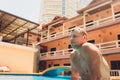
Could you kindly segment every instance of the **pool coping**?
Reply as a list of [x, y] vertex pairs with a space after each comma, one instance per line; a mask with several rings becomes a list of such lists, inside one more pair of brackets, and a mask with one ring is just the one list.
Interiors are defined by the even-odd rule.
[[27, 76], [31, 75], [40, 76], [43, 74], [39, 73], [22, 73], [10, 72], [0, 72], [0, 75], [29, 75]]

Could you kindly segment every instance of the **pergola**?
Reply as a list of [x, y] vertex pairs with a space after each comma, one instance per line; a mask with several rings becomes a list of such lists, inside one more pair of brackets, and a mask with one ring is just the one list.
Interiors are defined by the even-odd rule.
[[13, 41], [17, 38], [23, 35], [28, 32], [29, 32], [34, 29], [38, 27], [40, 25], [36, 23], [22, 18], [12, 14], [8, 13], [4, 11], [0, 10], [0, 36], [2, 36], [3, 40], [4, 41], [9, 42]]

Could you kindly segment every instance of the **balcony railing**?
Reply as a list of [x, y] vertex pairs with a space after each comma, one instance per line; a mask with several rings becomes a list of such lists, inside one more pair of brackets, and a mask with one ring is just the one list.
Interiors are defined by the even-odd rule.
[[110, 70], [110, 74], [111, 78], [110, 80], [120, 80], [120, 70]]
[[[95, 29], [100, 27], [104, 27], [104, 26], [112, 24], [114, 22], [116, 22], [120, 20], [120, 13], [117, 14], [113, 15], [115, 16], [111, 16], [101, 19], [95, 21], [85, 24], [87, 30], [90, 30]], [[70, 31], [73, 29], [70, 29], [66, 30], [59, 32], [55, 33], [57, 34], [48, 35], [44, 37], [42, 37], [40, 43], [48, 42], [49, 41], [61, 38], [68, 36], [70, 33]], [[83, 25], [79, 26], [81, 27], [85, 26]]]
[[67, 29], [69, 30], [66, 30], [63, 32], [64, 31], [58, 32], [55, 34], [53, 34], [49, 36], [43, 37], [42, 38], [40, 42], [41, 43], [47, 42], [50, 41], [61, 38], [68, 36], [69, 36], [70, 32], [72, 29]]
[[41, 58], [46, 57], [57, 56], [66, 55], [70, 55], [70, 52], [73, 51], [73, 48], [69, 49], [67, 49], [55, 51], [43, 53], [40, 54], [40, 57], [43, 57]]
[[112, 24], [112, 23], [118, 21], [116, 20], [120, 20], [120, 13], [118, 14], [113, 15], [115, 16], [111, 16], [97, 20], [86, 24], [86, 28], [87, 30], [91, 30], [99, 27], [104, 27], [104, 26]]
[[104, 42], [105, 43], [95, 44], [99, 49], [105, 49], [116, 48], [120, 47], [120, 40], [115, 40], [117, 41]]
[[110, 70], [110, 76], [120, 76], [120, 70]]
[[[50, 52], [42, 53], [41, 52], [40, 57], [43, 57], [41, 58], [45, 57], [58, 56], [65, 55], [69, 55], [72, 50], [73, 52], [73, 48], [71, 48], [69, 49], [59, 50]], [[103, 42], [105, 43], [95, 44], [100, 50], [102, 49], [105, 49], [118, 48], [120, 47], [120, 40], [115, 40], [117, 41]]]

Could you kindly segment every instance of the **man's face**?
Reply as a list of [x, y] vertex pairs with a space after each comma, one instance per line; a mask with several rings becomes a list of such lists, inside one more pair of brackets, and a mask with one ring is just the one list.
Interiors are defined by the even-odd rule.
[[85, 39], [83, 35], [82, 35], [77, 31], [72, 31], [70, 35], [70, 40], [72, 47], [73, 47], [81, 46], [83, 43], [84, 38]]

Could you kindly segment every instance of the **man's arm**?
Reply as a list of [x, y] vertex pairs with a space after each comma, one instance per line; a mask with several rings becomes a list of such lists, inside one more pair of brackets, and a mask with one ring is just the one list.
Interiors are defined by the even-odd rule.
[[77, 71], [73, 70], [72, 69], [71, 80], [79, 80], [79, 73]]
[[90, 73], [91, 79], [92, 80], [101, 80], [101, 76], [100, 67], [100, 58], [101, 58], [99, 49], [93, 45], [91, 44], [87, 44], [89, 45], [85, 45], [84, 48], [85, 53], [88, 57], [88, 65]]
[[79, 74], [75, 68], [74, 61], [74, 59], [76, 52], [74, 52], [76, 51], [72, 52], [70, 56], [71, 66], [71, 72], [72, 72], [71, 76], [71, 80], [79, 80]]

